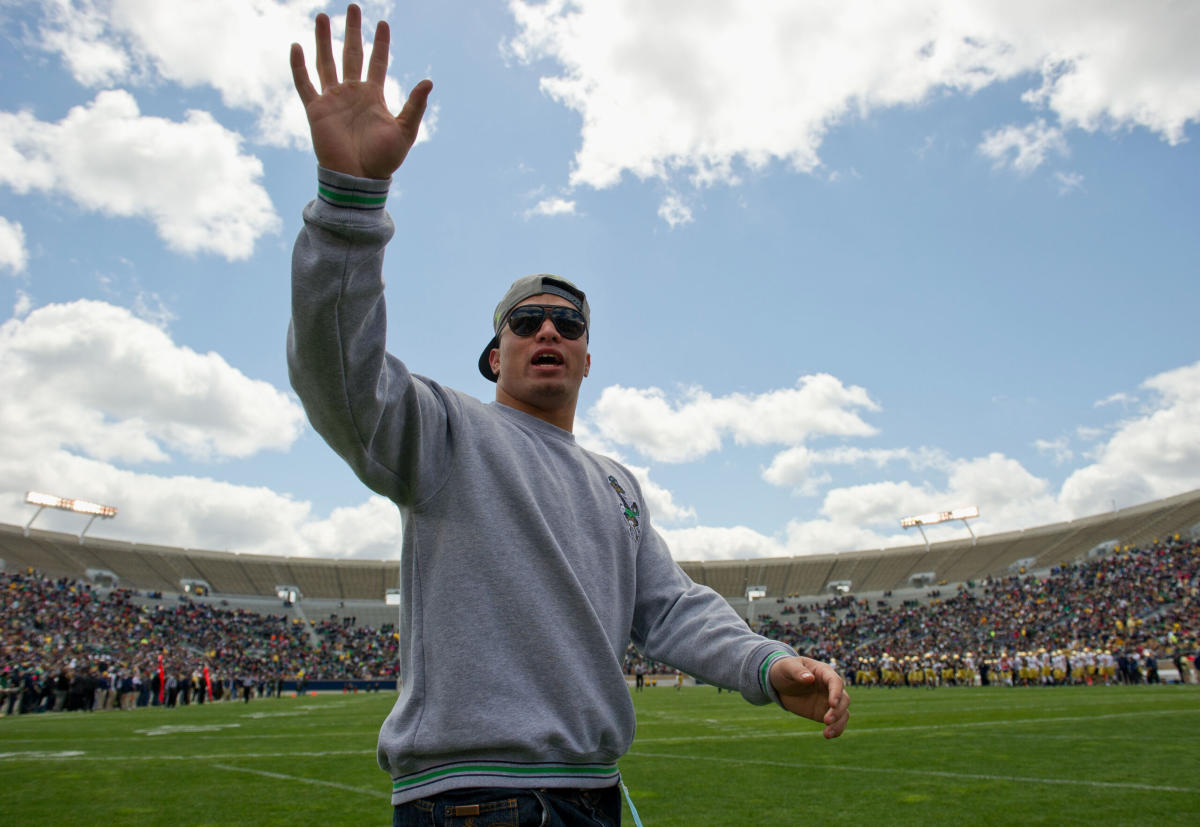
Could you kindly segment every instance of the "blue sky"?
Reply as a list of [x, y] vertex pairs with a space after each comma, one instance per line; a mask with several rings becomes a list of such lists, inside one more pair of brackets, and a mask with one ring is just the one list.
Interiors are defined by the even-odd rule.
[[[474, 371], [494, 304], [511, 280], [530, 272], [558, 272], [585, 287], [593, 308], [592, 371], [584, 386], [575, 431], [584, 445], [619, 457], [640, 476], [652, 514], [680, 560], [801, 554], [913, 544], [899, 518], [977, 504], [976, 533], [991, 533], [1078, 517], [1200, 488], [1200, 359], [1193, 328], [1200, 297], [1200, 155], [1196, 148], [1200, 102], [1200, 7], [1185, 3], [843, 2], [450, 2], [363, 4], [366, 20], [391, 20], [393, 101], [424, 76], [435, 82], [423, 137], [395, 178], [388, 207], [398, 227], [386, 263], [390, 348], [416, 371], [486, 399], [494, 389]], [[290, 249], [316, 181], [301, 108], [290, 85], [288, 44], [301, 41], [312, 64], [312, 16], [327, 10], [339, 36], [344, 7], [308, 2], [0, 1], [0, 381], [0, 521], [22, 525], [34, 513], [22, 500], [29, 489], [118, 505], [119, 515], [89, 533], [153, 543], [257, 553], [381, 558], [395, 555], [400, 522], [391, 504], [370, 495], [305, 423], [284, 366]], [[44, 513], [37, 526], [80, 531], [81, 519]], [[953, 525], [929, 531], [931, 539], [964, 535]]]

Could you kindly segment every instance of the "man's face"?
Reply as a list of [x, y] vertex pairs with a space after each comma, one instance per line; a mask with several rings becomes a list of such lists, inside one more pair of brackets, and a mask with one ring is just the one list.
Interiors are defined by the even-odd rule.
[[[587, 335], [574, 340], [564, 338], [556, 329], [552, 320], [548, 316], [533, 335], [523, 337], [515, 335], [505, 322], [499, 334], [499, 346], [492, 351], [490, 360], [493, 370], [498, 373], [497, 388], [498, 399], [518, 408], [534, 414], [569, 408], [572, 416], [582, 381], [590, 369], [590, 355], [587, 351]], [[568, 300], [554, 294], [543, 294], [525, 299], [519, 305], [551, 305], [574, 307]]]

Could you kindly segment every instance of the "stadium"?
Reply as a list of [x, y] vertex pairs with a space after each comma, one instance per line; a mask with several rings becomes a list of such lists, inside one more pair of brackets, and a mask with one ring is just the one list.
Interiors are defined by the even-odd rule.
[[1174, 309], [1196, 305], [1199, 202], [1181, 182], [1200, 180], [1200, 3], [628, 3], [527, 0], [487, 3], [173, 2], [5, 2], [7, 95], [0, 112], [0, 473], [0, 811], [8, 824], [516, 825], [1051, 824], [1190, 824], [1200, 782], [1200, 360]]
[[[1174, 655], [1195, 655], [1197, 566], [1195, 543], [1200, 534], [1200, 490], [1084, 519], [1026, 530], [888, 549], [778, 558], [685, 562], [679, 565], [694, 581], [714, 589], [758, 630], [813, 654], [865, 672], [867, 660], [989, 658], [1064, 649], [1064, 644], [1095, 650], [1126, 647], [1156, 656], [1158, 675], [1184, 680]], [[228, 616], [234, 634], [244, 626], [259, 626], [262, 638], [238, 634], [236, 640], [167, 638], [148, 664], [145, 653], [92, 639], [66, 639], [77, 659], [144, 671], [148, 686], [159, 653], [188, 675], [203, 662], [228, 681], [280, 682], [293, 691], [301, 679], [311, 688], [374, 687], [394, 678], [394, 627], [398, 611], [399, 560], [333, 560], [183, 549], [0, 525], [0, 556], [10, 591], [27, 578], [71, 584], [68, 590], [148, 614], [177, 628], [176, 614], [202, 610], [205, 618]], [[1070, 617], [1038, 614], [1044, 628], [1012, 625], [998, 616], [1024, 608], [1024, 598], [995, 597], [997, 624], [982, 634], [923, 634], [904, 640], [882, 631], [916, 608], [942, 625], [957, 623], [955, 614], [1012, 584], [1027, 592], [1029, 583], [1055, 583], [1071, 571], [1101, 571], [1123, 560], [1134, 561], [1096, 612], [1128, 630], [1124, 635], [1101, 623], [1075, 629]], [[33, 640], [5, 635], [6, 669], [13, 669], [25, 651], [43, 672], [63, 666], [41, 655]], [[1155, 564], [1155, 555], [1170, 554], [1159, 594], [1137, 594]], [[1070, 582], [1060, 610], [1086, 597], [1087, 586]], [[630, 648], [626, 671], [660, 671]], [[865, 614], [875, 635], [857, 628]]]
[[[200, 774], [205, 789], [240, 774], [248, 789], [219, 806], [208, 792], [189, 792], [229, 820], [277, 824], [300, 811], [302, 824], [315, 817], [313, 799], [374, 796], [373, 733], [394, 695], [397, 561], [282, 558], [157, 546], [0, 524], [4, 593], [4, 726], [9, 747], [0, 758], [0, 771], [16, 779], [58, 775], [64, 758], [89, 753], [70, 735], [49, 736], [50, 724], [24, 729], [22, 723], [61, 721], [73, 734], [81, 725], [120, 745], [134, 721], [139, 759], [127, 762], [144, 774], [147, 731], [175, 742], [156, 768], [178, 783], [171, 766], [216, 767]], [[917, 710], [955, 705], [961, 726], [980, 726], [994, 739], [1000, 726], [1025, 726], [1079, 733], [1105, 716], [1104, 739], [1120, 737], [1130, 703], [1148, 706], [1151, 723], [1128, 733], [1140, 745], [1143, 727], [1166, 726], [1150, 763], [1158, 782], [1129, 781], [1123, 772], [1082, 759], [1076, 782], [1064, 781], [1049, 752], [1021, 760], [1046, 763], [1048, 777], [1092, 789], [1116, 811], [1141, 794], [1170, 821], [1168, 801], [1194, 783], [1162, 784], [1162, 777], [1196, 765], [1191, 745], [1181, 766], [1163, 767], [1176, 748], [1169, 720], [1177, 717], [1194, 727], [1196, 631], [1200, 626], [1200, 490], [1060, 525], [890, 549], [784, 558], [680, 563], [689, 576], [719, 592], [755, 629], [839, 665], [855, 690], [856, 730], [864, 718], [899, 738]], [[623, 768], [649, 815], [672, 790], [711, 787], [714, 781], [679, 776], [681, 763], [712, 761], [713, 773], [744, 773], [766, 800], [784, 761], [762, 761], [762, 749], [780, 758], [803, 733], [780, 719], [755, 715], [752, 739], [726, 735], [759, 710], [640, 657], [631, 646], [625, 665], [630, 677], [645, 672], [649, 691], [636, 693], [642, 727]], [[258, 809], [256, 780], [273, 777], [270, 766], [289, 752], [260, 748], [263, 739], [287, 737], [279, 722], [250, 743], [220, 733], [243, 727], [249, 713], [257, 723], [278, 716], [315, 716], [330, 743], [344, 744], [347, 727], [358, 732], [354, 749], [309, 749], [321, 770], [275, 773], [276, 817]], [[919, 773], [930, 757], [913, 743], [912, 783], [982, 784], [993, 793], [1011, 784], [1039, 785], [1000, 774]], [[717, 795], [711, 820], [671, 820], [668, 808], [648, 823], [774, 824], [727, 813]], [[1026, 717], [1029, 691], [1050, 694], [1060, 715]], [[40, 805], [23, 795], [18, 812], [53, 813], [57, 791]], [[189, 730], [223, 742], [217, 759], [202, 741], [179, 742]], [[130, 767], [99, 764], [111, 784], [125, 785]], [[869, 794], [853, 812], [869, 818], [880, 811]], [[681, 705], [706, 721], [677, 728]], [[168, 819], [169, 805], [144, 803], [135, 806]], [[361, 823], [329, 811], [322, 823]], [[1034, 807], [1048, 806], [1049, 788], [1033, 795]], [[81, 796], [95, 798], [97, 784], [85, 783]], [[1115, 773], [1125, 779], [1108, 784], [1095, 778]], [[105, 797], [140, 799], [132, 789]], [[921, 814], [922, 792], [908, 809]]]

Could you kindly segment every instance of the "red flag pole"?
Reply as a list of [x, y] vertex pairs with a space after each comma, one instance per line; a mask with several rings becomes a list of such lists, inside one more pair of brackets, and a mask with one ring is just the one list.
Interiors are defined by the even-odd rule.
[[159, 695], [159, 703], [161, 706], [164, 702], [165, 692], [165, 676], [163, 660], [161, 653], [158, 656], [158, 662], [160, 682]]
[[212, 702], [213, 698], [212, 685], [208, 666], [205, 664], [203, 668], [203, 675], [207, 692], [207, 699]]

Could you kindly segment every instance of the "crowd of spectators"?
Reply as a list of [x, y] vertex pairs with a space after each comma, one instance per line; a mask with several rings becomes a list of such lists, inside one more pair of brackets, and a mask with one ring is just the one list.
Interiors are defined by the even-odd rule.
[[[1046, 575], [1015, 575], [957, 587], [952, 596], [944, 597], [940, 589], [927, 593], [925, 600], [908, 599], [895, 606], [842, 594], [820, 605], [800, 606], [794, 619], [771, 618], [758, 625], [762, 634], [785, 641], [813, 657], [838, 663], [851, 677], [863, 672], [886, 684], [881, 672], [887, 662], [906, 679], [919, 667], [924, 677], [932, 668], [940, 684], [949, 669], [958, 674], [969, 659], [977, 675], [990, 672], [1000, 680], [1029, 683], [1029, 675], [1020, 675], [1021, 665], [1036, 655], [1041, 682], [1044, 661], [1060, 654], [1067, 658], [1064, 682], [1070, 682], [1080, 663], [1087, 679], [1091, 661], [1110, 655], [1118, 668], [1122, 659], [1137, 664], [1143, 679], [1154, 679], [1157, 658], [1171, 659], [1184, 679], [1191, 672], [1200, 633], [1200, 552], [1194, 542], [1175, 539], [1144, 549], [1138, 549], [1053, 569]], [[1135, 670], [1116, 670], [1116, 677], [1132, 680]]]
[[[1195, 543], [1177, 539], [1145, 549], [1133, 549], [1050, 571], [993, 579], [925, 593], [922, 599], [893, 600], [889, 592], [871, 600], [844, 593], [806, 605], [798, 600], [754, 625], [765, 635], [788, 643], [804, 654], [836, 664], [853, 682], [879, 684], [928, 684], [998, 682], [1014, 684], [1154, 680], [1158, 657], [1172, 660], [1183, 679], [1191, 673], [1200, 634], [1200, 554]], [[28, 571], [0, 574], [0, 713], [106, 709], [161, 703], [166, 706], [281, 693], [285, 679], [301, 690], [309, 681], [395, 681], [398, 641], [392, 625], [376, 628], [335, 616], [307, 624], [299, 618], [217, 606], [187, 598], [145, 606], [127, 589], [101, 590], [81, 581], [50, 578]], [[675, 674], [629, 647], [624, 667], [629, 675]]]
[[27, 711], [65, 711], [131, 707], [158, 704], [173, 706], [214, 700], [278, 694], [285, 679], [301, 690], [311, 680], [395, 680], [397, 639], [391, 626], [379, 629], [330, 619], [311, 624], [319, 645], [312, 645], [308, 627], [295, 618], [213, 605], [184, 598], [173, 604], [139, 605], [130, 589], [98, 590], [76, 579], [49, 579], [33, 571], [0, 574], [0, 714]]

